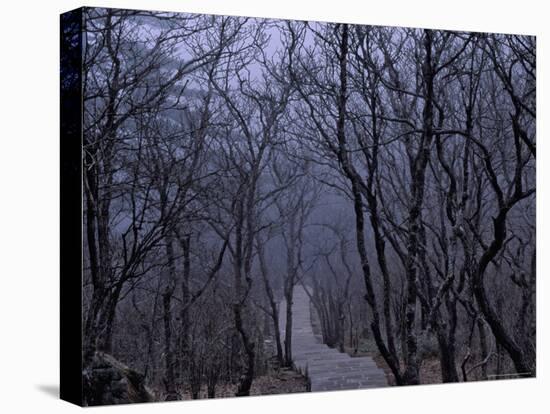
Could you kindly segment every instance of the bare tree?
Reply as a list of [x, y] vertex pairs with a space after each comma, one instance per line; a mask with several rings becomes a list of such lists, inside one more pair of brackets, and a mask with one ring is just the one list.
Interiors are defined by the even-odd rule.
[[[303, 283], [319, 319], [323, 342], [343, 352], [377, 354], [397, 385], [423, 383], [426, 366], [436, 365], [442, 382], [469, 381], [504, 374], [532, 377], [536, 369], [536, 236], [535, 215], [536, 54], [534, 37], [461, 32], [104, 9], [86, 9], [83, 53], [84, 281], [84, 374], [89, 404], [99, 403], [109, 386], [93, 376], [105, 364], [126, 369], [143, 397], [146, 384], [155, 390], [157, 400], [219, 396], [220, 385], [239, 396], [250, 395], [254, 379], [270, 373], [267, 362], [274, 357], [279, 367], [293, 368], [294, 287]], [[281, 313], [287, 328], [282, 336]]]

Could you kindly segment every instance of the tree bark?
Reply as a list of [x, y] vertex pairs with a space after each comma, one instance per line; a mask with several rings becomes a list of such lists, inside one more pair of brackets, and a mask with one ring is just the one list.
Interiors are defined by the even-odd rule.
[[165, 369], [164, 382], [166, 393], [166, 401], [178, 400], [175, 384], [175, 372], [174, 368], [175, 362], [175, 357], [172, 345], [172, 318], [171, 307], [172, 299], [176, 286], [176, 278], [175, 259], [173, 247], [173, 241], [171, 236], [167, 235], [165, 239], [166, 243], [166, 252], [168, 263], [168, 279], [163, 294], [163, 317], [164, 339], [164, 351]]

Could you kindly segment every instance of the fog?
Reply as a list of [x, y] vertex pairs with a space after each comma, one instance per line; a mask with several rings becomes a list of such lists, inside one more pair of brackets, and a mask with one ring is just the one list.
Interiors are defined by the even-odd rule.
[[294, 290], [303, 288], [311, 302], [312, 322], [320, 343], [352, 357], [372, 357], [390, 386], [534, 376], [536, 364], [535, 281], [535, 114], [536, 54], [534, 37], [432, 30], [89, 8], [83, 16], [84, 188], [84, 359], [87, 405], [128, 402], [111, 394], [94, 369], [107, 355], [138, 372], [145, 401], [267, 393], [260, 384], [279, 380], [282, 370], [292, 376], [293, 388], [273, 392], [307, 391], [308, 375], [296, 369], [292, 331]]

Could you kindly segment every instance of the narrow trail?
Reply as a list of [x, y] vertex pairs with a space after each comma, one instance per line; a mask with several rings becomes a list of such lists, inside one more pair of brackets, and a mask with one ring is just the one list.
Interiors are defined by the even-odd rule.
[[[375, 363], [371, 357], [352, 357], [345, 353], [341, 353], [336, 349], [330, 348], [324, 344], [319, 336], [314, 335], [311, 323], [310, 300], [304, 288], [299, 285], [295, 287], [293, 305], [292, 349], [295, 367], [301, 372], [309, 376], [311, 383], [311, 391], [324, 391], [375, 388], [388, 386], [385, 374]], [[281, 331], [284, 335], [286, 322], [285, 313], [286, 303], [282, 302], [280, 310]]]

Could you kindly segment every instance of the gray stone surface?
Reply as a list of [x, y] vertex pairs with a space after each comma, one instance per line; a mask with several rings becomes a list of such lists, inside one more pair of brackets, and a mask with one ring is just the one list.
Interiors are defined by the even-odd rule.
[[[383, 387], [388, 385], [385, 373], [377, 367], [372, 357], [352, 357], [335, 349], [330, 348], [322, 342], [321, 338], [314, 334], [311, 323], [310, 302], [308, 295], [302, 286], [295, 286], [293, 305], [292, 349], [295, 368], [310, 378], [311, 391], [326, 391]], [[280, 309], [281, 332], [284, 333], [286, 329], [285, 322], [285, 310], [286, 304], [282, 302]]]

